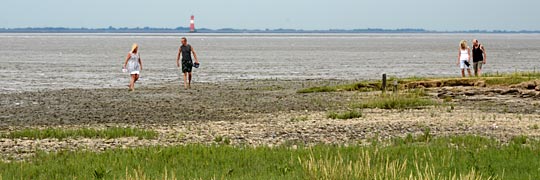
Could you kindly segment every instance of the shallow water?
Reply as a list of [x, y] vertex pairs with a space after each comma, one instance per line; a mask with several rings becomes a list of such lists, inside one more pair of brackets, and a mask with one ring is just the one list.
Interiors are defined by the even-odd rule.
[[190, 44], [195, 48], [201, 62], [201, 68], [194, 70], [194, 81], [215, 82], [245, 79], [378, 79], [382, 73], [398, 77], [417, 76], [460, 76], [457, 63], [458, 44], [461, 39], [470, 40], [477, 37], [485, 46], [488, 54], [488, 64], [483, 67], [485, 72], [533, 71], [540, 67], [540, 34], [0, 34], [0, 93], [49, 89], [126, 87], [129, 81], [127, 74], [121, 72], [121, 68], [132, 43], [139, 43], [143, 66], [140, 85], [175, 81], [180, 83], [180, 73], [176, 66], [175, 59], [181, 36], [187, 36]]

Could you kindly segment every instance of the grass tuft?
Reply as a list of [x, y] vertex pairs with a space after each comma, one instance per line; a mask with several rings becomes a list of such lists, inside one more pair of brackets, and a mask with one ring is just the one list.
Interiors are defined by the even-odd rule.
[[299, 116], [295, 117], [291, 117], [290, 120], [292, 122], [301, 122], [306, 121], [308, 120], [308, 116]]
[[0, 134], [0, 138], [7, 138], [12, 139], [19, 138], [38, 139], [57, 138], [55, 139], [76, 138], [99, 138], [110, 139], [122, 137], [137, 137], [140, 139], [155, 139], [158, 135], [157, 131], [132, 128], [110, 127], [109, 128], [101, 129], [84, 128], [78, 129], [69, 129], [53, 128], [39, 129], [31, 128]]
[[519, 136], [516, 136], [511, 139], [511, 142], [517, 145], [522, 145], [527, 143], [528, 137], [523, 135]]
[[298, 90], [297, 93], [308, 93], [323, 92], [327, 92], [348, 91], [354, 91], [367, 92], [381, 90], [380, 83], [376, 82], [359, 82], [361, 83], [348, 84], [344, 85], [330, 86], [312, 87], [304, 89]]
[[395, 95], [384, 95], [373, 97], [375, 98], [368, 99], [364, 102], [352, 105], [352, 107], [357, 108], [369, 108], [390, 109], [415, 109], [420, 108], [425, 106], [436, 105], [437, 103], [435, 100], [427, 99], [415, 94], [403, 94]]
[[[410, 161], [392, 158], [377, 151], [371, 152], [363, 150], [358, 153], [356, 160], [347, 159], [340, 154], [330, 156], [326, 155], [318, 158], [311, 153], [306, 160], [299, 158], [299, 162], [304, 170], [306, 179], [380, 179], [467, 179], [475, 180], [486, 179], [494, 179], [490, 176], [485, 176], [474, 169], [470, 169], [468, 172], [460, 173], [451, 172], [447, 174], [438, 173], [434, 164], [427, 163], [423, 164], [417, 159]], [[428, 152], [420, 155], [420, 159], [426, 158], [431, 158], [432, 154]], [[411, 172], [413, 169], [415, 173]]]
[[482, 79], [484, 79], [486, 84], [489, 85], [511, 85], [518, 84], [520, 83], [538, 79], [540, 78], [540, 72], [517, 72], [513, 73], [488, 73], [482, 74], [481, 80]]
[[335, 119], [350, 119], [362, 117], [363, 115], [361, 111], [353, 110], [349, 110], [351, 111], [340, 112], [342, 113], [333, 112], [329, 112], [327, 115], [328, 118]]

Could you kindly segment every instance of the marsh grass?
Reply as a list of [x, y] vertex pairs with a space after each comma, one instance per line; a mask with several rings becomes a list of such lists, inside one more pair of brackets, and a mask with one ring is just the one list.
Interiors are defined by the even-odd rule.
[[540, 157], [540, 144], [537, 140], [521, 136], [508, 143], [503, 143], [493, 139], [470, 135], [446, 137], [434, 137], [427, 141], [423, 138], [409, 136], [373, 144], [369, 146], [359, 145], [340, 146], [332, 145], [299, 146], [295, 149], [288, 146], [265, 147], [191, 144], [193, 145], [165, 147], [160, 146], [131, 149], [110, 149], [100, 153], [85, 151], [63, 151], [54, 153], [38, 152], [33, 158], [26, 161], [8, 162], [0, 162], [0, 177], [6, 179], [173, 179], [492, 179], [539, 179]]
[[333, 111], [328, 113], [327, 116], [328, 118], [335, 119], [349, 119], [358, 118], [363, 116], [362, 112], [358, 110], [347, 110], [349, 111], [339, 112], [335, 112]]
[[459, 85], [464, 84], [468, 84], [459, 82], [462, 81], [484, 81], [488, 85], [512, 85], [533, 80], [540, 78], [540, 72], [532, 71], [534, 72], [525, 72], [503, 73], [485, 73], [480, 77], [460, 78], [462, 77], [443, 77], [433, 78], [417, 77], [413, 77], [398, 79], [399, 83], [402, 84], [413, 83], [423, 81], [440, 81], [447, 86]]
[[231, 143], [231, 139], [230, 138], [226, 136], [222, 136], [218, 135], [219, 136], [214, 137], [214, 142], [219, 144], [228, 145]]
[[[494, 179], [493, 177], [484, 175], [478, 172], [474, 169], [464, 173], [456, 173], [450, 172], [447, 174], [443, 174], [437, 171], [435, 165], [429, 163], [420, 165], [420, 161], [416, 159], [410, 161], [406, 160], [392, 159], [383, 153], [376, 151], [371, 152], [363, 150], [358, 153], [358, 160], [353, 160], [347, 159], [339, 154], [332, 156], [315, 157], [312, 153], [306, 160], [299, 159], [305, 174], [306, 179], [320, 179], [324, 180], [343, 179], [401, 179], [436, 180], [449, 179], [453, 180], [464, 179], [472, 180], [489, 179]], [[417, 158], [431, 158], [432, 154], [425, 153], [417, 156]]]
[[13, 139], [18, 138], [39, 139], [54, 138], [58, 139], [73, 138], [99, 138], [110, 139], [122, 137], [136, 137], [140, 139], [155, 139], [158, 135], [157, 131], [133, 128], [111, 127], [103, 129], [84, 128], [74, 129], [52, 128], [39, 129], [33, 128], [18, 130], [14, 131], [0, 134], [0, 138], [6, 138]]
[[367, 92], [380, 90], [381, 88], [380, 82], [373, 82], [365, 81], [367, 82], [362, 82], [351, 84], [340, 85], [334, 86], [328, 86], [312, 87], [304, 89], [298, 90], [297, 93], [305, 93], [326, 92], [347, 91], [354, 91]]
[[303, 115], [301, 116], [291, 117], [290, 120], [290, 122], [301, 122], [309, 120], [309, 119], [307, 115]]
[[438, 104], [437, 102], [431, 99], [423, 97], [419, 94], [411, 93], [406, 93], [402, 94], [391, 94], [375, 96], [365, 100], [359, 103], [353, 103], [350, 107], [357, 108], [369, 108], [390, 109], [418, 109], [424, 107]]
[[490, 73], [482, 75], [481, 79], [484, 79], [487, 85], [512, 85], [533, 80], [538, 79], [540, 78], [540, 72], [514, 72], [516, 73], [497, 74], [499, 73], [495, 74]]
[[[403, 78], [389, 77], [386, 89], [390, 90], [394, 80], [398, 82], [400, 88], [407, 84], [424, 82], [433, 84], [437, 84], [437, 86], [455, 86], [472, 85], [476, 82], [483, 81], [487, 85], [513, 85], [537, 79], [540, 79], [540, 72], [532, 72], [525, 72], [503, 73], [485, 73], [480, 77], [460, 78], [462, 77], [435, 77], [431, 78], [425, 77], [414, 77]], [[377, 91], [381, 90], [381, 80], [372, 80], [370, 81], [363, 81], [357, 83], [333, 86], [325, 86], [305, 88], [297, 91], [297, 93], [331, 92], [346, 91], [357, 91], [364, 92]], [[412, 86], [412, 88], [416, 88], [416, 86]]]

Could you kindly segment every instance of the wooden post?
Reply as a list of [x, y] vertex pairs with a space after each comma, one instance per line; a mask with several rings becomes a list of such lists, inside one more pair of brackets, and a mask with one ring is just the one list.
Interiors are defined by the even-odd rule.
[[397, 79], [393, 81], [393, 89], [394, 93], [397, 93], [398, 91], [398, 83]]
[[387, 85], [386, 80], [386, 74], [383, 74], [382, 77], [382, 86], [381, 87], [382, 93], [385, 93], [386, 89], [386, 83]]

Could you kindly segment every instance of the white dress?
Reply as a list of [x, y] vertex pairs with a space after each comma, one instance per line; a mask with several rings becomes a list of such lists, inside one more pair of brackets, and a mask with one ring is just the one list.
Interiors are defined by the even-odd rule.
[[127, 68], [129, 73], [132, 74], [139, 74], [140, 69], [139, 58], [139, 54], [131, 53], [130, 54], [131, 56], [129, 60], [128, 59]]
[[463, 69], [469, 69], [469, 66], [468, 66], [464, 63], [469, 60], [469, 58], [468, 49], [464, 49], [466, 50], [460, 50], [460, 55], [461, 53], [460, 60], [460, 68]]

